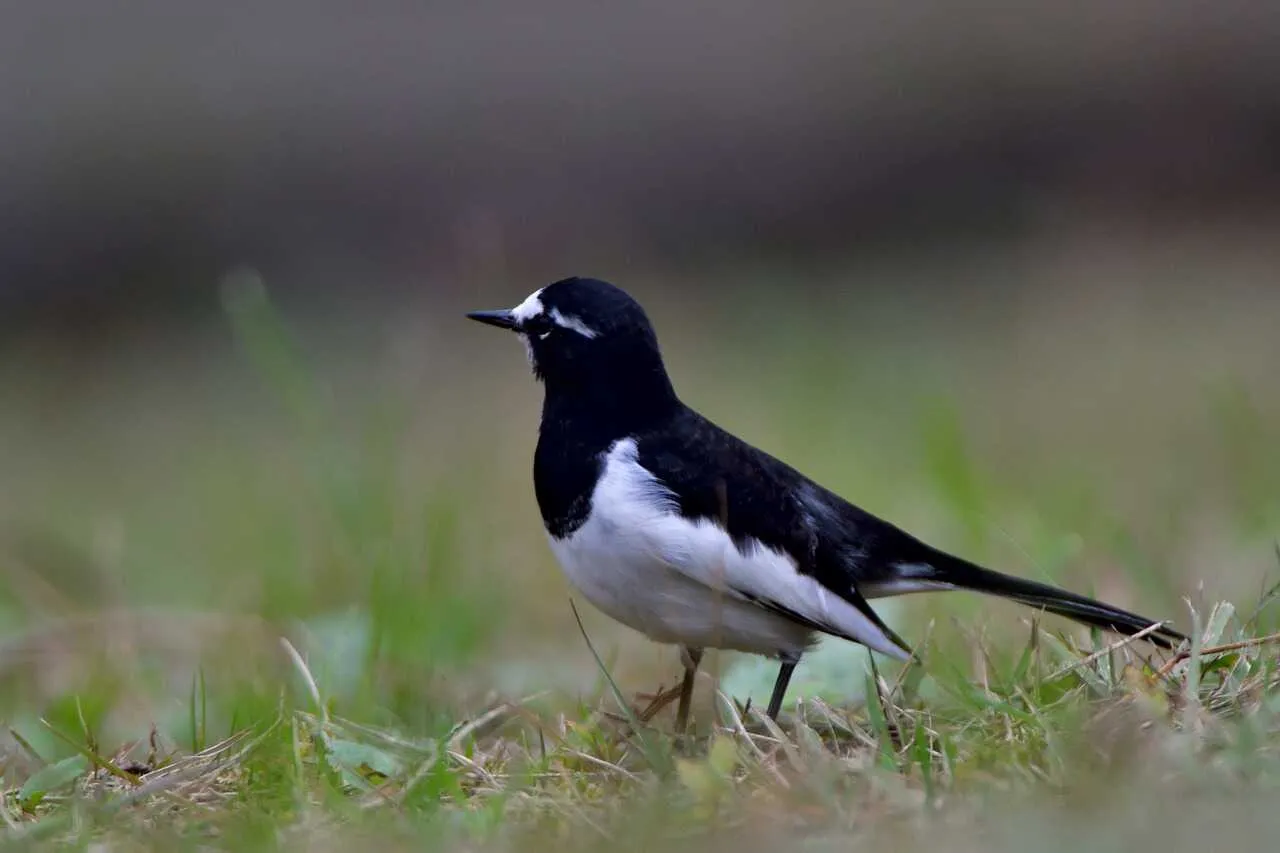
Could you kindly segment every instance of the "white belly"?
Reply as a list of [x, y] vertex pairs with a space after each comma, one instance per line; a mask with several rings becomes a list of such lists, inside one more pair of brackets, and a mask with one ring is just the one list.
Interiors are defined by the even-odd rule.
[[616, 442], [605, 456], [602, 475], [594, 489], [588, 519], [568, 537], [551, 540], [552, 548], [571, 583], [593, 604], [608, 615], [658, 641], [698, 647], [722, 648], [771, 655], [797, 656], [813, 643], [814, 630], [756, 602], [770, 602], [831, 633], [855, 640], [875, 650], [902, 659], [906, 653], [847, 599], [800, 572], [790, 556], [757, 542], [740, 551], [723, 529], [710, 520], [682, 518], [675, 496], [637, 461], [635, 441], [624, 439]]
[[767, 655], [799, 655], [813, 642], [812, 631], [722, 588], [713, 588], [693, 579], [645, 551], [619, 548], [620, 539], [599, 529], [590, 529], [599, 522], [593, 519], [565, 540], [551, 540], [552, 548], [570, 583], [590, 602], [607, 615], [657, 641], [699, 648], [721, 648]]

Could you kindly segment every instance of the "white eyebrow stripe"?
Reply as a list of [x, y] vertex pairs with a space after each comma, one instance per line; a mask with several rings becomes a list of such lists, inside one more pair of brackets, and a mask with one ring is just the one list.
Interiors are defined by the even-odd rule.
[[581, 319], [576, 316], [563, 314], [556, 308], [550, 309], [550, 317], [557, 325], [563, 328], [574, 331], [588, 339], [592, 339], [598, 337], [598, 332], [585, 324]]
[[543, 305], [540, 299], [542, 288], [531, 293], [524, 301], [511, 310], [512, 317], [518, 322], [524, 322], [531, 318], [539, 315], [543, 313]]

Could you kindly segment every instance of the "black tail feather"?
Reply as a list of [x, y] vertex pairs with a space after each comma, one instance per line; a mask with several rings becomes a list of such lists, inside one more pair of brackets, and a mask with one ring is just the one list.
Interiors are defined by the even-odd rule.
[[[1131, 636], [1148, 628], [1157, 621], [1050, 585], [1011, 576], [977, 566], [961, 559], [938, 552], [927, 564], [902, 567], [913, 579], [944, 584], [954, 587], [1002, 597], [1092, 626]], [[1175, 648], [1187, 639], [1183, 634], [1163, 624], [1146, 636], [1147, 640], [1163, 649]]]

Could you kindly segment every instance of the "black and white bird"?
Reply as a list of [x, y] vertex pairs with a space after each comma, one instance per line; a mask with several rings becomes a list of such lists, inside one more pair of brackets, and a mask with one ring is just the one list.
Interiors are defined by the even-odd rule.
[[[682, 646], [686, 671], [676, 722], [681, 730], [686, 726], [694, 674], [704, 648], [726, 649], [777, 657], [782, 665], [766, 712], [776, 719], [796, 663], [823, 633], [855, 642], [896, 659], [909, 659], [910, 648], [877, 616], [867, 599], [934, 590], [965, 589], [1004, 597], [1093, 626], [1131, 635], [1154, 625], [1151, 619], [1051, 586], [998, 573], [936, 549], [850, 503], [779, 460], [741, 440], [682, 403], [667, 374], [653, 327], [640, 305], [621, 289], [597, 279], [567, 278], [536, 291], [512, 309], [469, 313], [468, 318], [519, 334], [545, 394], [534, 464], [534, 489], [551, 548], [572, 585], [599, 610], [656, 641]], [[1186, 638], [1163, 624], [1147, 636], [1157, 646], [1172, 647]]]

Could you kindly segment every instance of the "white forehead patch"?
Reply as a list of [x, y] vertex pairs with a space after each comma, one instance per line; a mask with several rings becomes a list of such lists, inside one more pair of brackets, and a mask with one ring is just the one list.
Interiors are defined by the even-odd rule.
[[539, 315], [543, 313], [543, 307], [540, 297], [542, 289], [539, 289], [531, 294], [522, 302], [510, 311], [512, 316], [517, 322], [524, 322], [531, 318]]
[[578, 317], [571, 315], [564, 315], [557, 308], [552, 308], [550, 312], [550, 317], [559, 327], [571, 330], [589, 339], [592, 339], [598, 336], [598, 332], [587, 325]]

